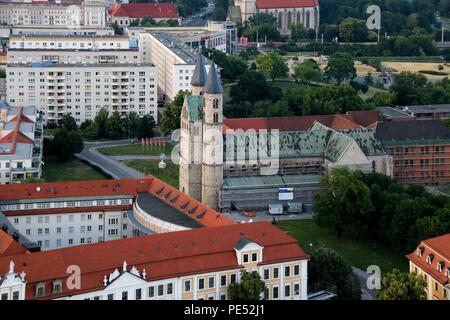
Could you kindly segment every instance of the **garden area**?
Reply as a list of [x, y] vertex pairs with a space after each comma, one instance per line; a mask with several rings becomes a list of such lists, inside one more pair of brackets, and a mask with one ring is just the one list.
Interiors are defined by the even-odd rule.
[[172, 144], [166, 142], [166, 146], [160, 145], [162, 146], [156, 145], [148, 145], [142, 146], [142, 143], [121, 146], [117, 146], [104, 148], [98, 148], [97, 151], [105, 155], [110, 156], [133, 155], [154, 156], [158, 156], [162, 153], [166, 154], [166, 156], [170, 156], [173, 148]]
[[59, 161], [55, 155], [48, 155], [43, 158], [44, 165], [42, 167], [42, 179], [46, 182], [69, 181], [99, 180], [110, 179], [112, 178], [106, 174], [99, 169], [95, 168], [88, 164], [75, 158], [63, 162]]

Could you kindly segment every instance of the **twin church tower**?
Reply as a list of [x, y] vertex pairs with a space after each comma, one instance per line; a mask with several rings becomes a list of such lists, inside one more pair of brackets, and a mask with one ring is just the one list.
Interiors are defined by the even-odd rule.
[[181, 113], [180, 158], [179, 190], [213, 209], [218, 210], [219, 192], [223, 182], [223, 89], [213, 61], [208, 74], [207, 74], [202, 54], [200, 52], [191, 81], [192, 94], [185, 97]]

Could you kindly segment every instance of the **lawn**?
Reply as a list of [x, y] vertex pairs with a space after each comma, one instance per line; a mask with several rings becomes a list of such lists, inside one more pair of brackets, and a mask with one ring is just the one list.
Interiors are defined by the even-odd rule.
[[369, 265], [379, 265], [383, 276], [394, 268], [397, 268], [404, 272], [408, 271], [408, 260], [401, 254], [395, 251], [390, 247], [380, 243], [376, 242], [376, 254], [374, 250], [374, 240], [367, 235], [362, 235], [358, 237], [353, 232], [344, 232], [341, 239], [337, 239], [335, 231], [330, 229], [323, 228], [319, 228], [312, 219], [303, 219], [299, 220], [291, 220], [277, 221], [276, 226], [298, 240], [300, 246], [306, 253], [310, 253], [310, 243], [312, 243], [313, 247], [324, 246], [331, 248], [343, 256], [352, 265], [365, 271]]
[[388, 92], [388, 90], [384, 90], [380, 89], [370, 86], [369, 85], [368, 91], [365, 93], [361, 91], [358, 92], [358, 94], [361, 98], [365, 100], [373, 97], [375, 94], [383, 92]]
[[130, 155], [153, 155], [157, 156], [164, 152], [166, 155], [170, 155], [173, 148], [172, 144], [166, 142], [166, 146], [159, 146], [151, 145], [143, 147], [141, 144], [133, 144], [129, 145], [119, 146], [104, 148], [99, 148], [96, 150], [105, 155], [111, 156]]
[[75, 158], [66, 162], [59, 162], [55, 156], [44, 156], [43, 163], [44, 161], [42, 178], [45, 182], [68, 181], [95, 180], [111, 179], [111, 177], [101, 171], [100, 169], [93, 167], [86, 163]]
[[170, 160], [165, 160], [166, 166], [165, 170], [158, 167], [159, 160], [140, 160], [127, 160], [119, 161], [123, 164], [147, 175], [149, 174], [154, 176], [172, 186], [178, 189], [179, 185], [179, 166], [175, 164]]
[[[418, 62], [417, 62], [382, 62], [383, 66], [397, 70], [397, 72], [408, 71], [413, 72], [417, 72], [420, 70], [429, 70], [443, 72], [450, 73], [450, 66], [446, 65], [443, 63]], [[423, 74], [428, 78], [434, 78], [441, 79], [447, 76], [442, 75], [435, 75]], [[439, 65], [443, 65], [443, 70], [439, 70]]]

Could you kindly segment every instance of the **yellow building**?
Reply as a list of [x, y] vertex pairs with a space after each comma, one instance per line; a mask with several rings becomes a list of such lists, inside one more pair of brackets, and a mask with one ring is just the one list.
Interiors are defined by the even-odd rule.
[[409, 259], [410, 271], [418, 275], [421, 275], [427, 283], [426, 287], [427, 299], [430, 300], [450, 300], [450, 233], [444, 235], [422, 241], [414, 252], [406, 256]]

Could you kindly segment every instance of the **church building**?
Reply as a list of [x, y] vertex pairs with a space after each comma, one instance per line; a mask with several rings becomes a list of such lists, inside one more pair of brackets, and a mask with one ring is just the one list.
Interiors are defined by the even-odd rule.
[[273, 15], [277, 20], [277, 27], [281, 34], [290, 34], [289, 26], [294, 23], [294, 24], [302, 22], [306, 28], [311, 29], [318, 30], [320, 17], [319, 10], [319, 4], [318, 0], [235, 0], [235, 6], [229, 7], [227, 19], [230, 21], [241, 22], [247, 21], [249, 17], [261, 13], [268, 13]]
[[392, 176], [392, 158], [376, 135], [376, 123], [381, 120], [377, 111], [353, 111], [343, 115], [331, 115], [267, 118], [223, 119], [223, 90], [219, 76], [213, 63], [208, 74], [201, 54], [195, 68], [191, 83], [192, 94], [185, 97], [181, 113], [180, 156], [180, 170], [179, 185], [180, 191], [216, 210], [225, 211], [237, 206], [244, 208], [266, 207], [270, 204], [277, 203], [288, 204], [280, 199], [279, 190], [286, 188], [292, 189], [292, 202], [312, 203], [313, 197], [320, 187], [319, 181], [321, 176], [329, 173], [333, 167], [347, 166], [351, 170], [359, 169], [365, 172], [377, 172]]

